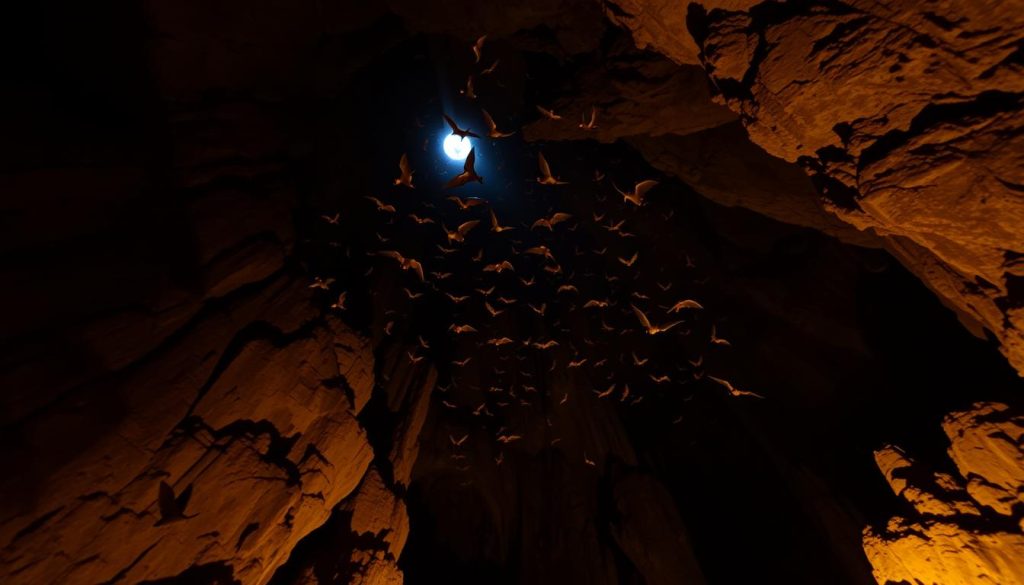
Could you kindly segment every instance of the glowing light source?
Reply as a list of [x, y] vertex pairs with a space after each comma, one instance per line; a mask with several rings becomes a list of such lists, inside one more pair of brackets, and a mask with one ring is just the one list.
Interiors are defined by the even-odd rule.
[[453, 160], [464, 160], [468, 155], [473, 146], [469, 138], [461, 138], [453, 134], [449, 134], [444, 140], [443, 144], [443, 148], [446, 154]]

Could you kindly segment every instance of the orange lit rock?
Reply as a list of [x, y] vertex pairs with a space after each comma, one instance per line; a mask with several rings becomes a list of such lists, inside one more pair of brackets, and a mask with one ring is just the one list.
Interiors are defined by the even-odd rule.
[[[699, 64], [699, 48], [690, 35], [681, 32], [686, 30], [687, 5], [669, 0], [617, 0], [606, 3], [606, 13], [610, 19], [629, 29], [638, 47], [660, 52], [679, 64]], [[743, 10], [759, 3], [758, 0], [709, 0], [701, 3], [708, 8], [719, 8], [733, 10]]]
[[371, 468], [366, 475], [356, 495], [342, 507], [352, 512], [350, 528], [356, 534], [369, 533], [381, 537], [388, 545], [388, 551], [396, 560], [401, 553], [408, 535], [409, 523], [404, 504], [385, 484], [376, 469]]
[[351, 512], [350, 530], [355, 534], [368, 534], [381, 539], [386, 543], [386, 550], [357, 550], [352, 554], [351, 561], [356, 567], [352, 583], [362, 583], [369, 585], [399, 584], [403, 582], [403, 576], [397, 565], [397, 560], [405, 544], [409, 529], [409, 522], [404, 503], [384, 483], [376, 469], [371, 468], [365, 477], [358, 491], [342, 508]]
[[[609, 49], [599, 62], [580, 71], [573, 83], [582, 90], [583, 96], [571, 95], [548, 105], [564, 119], [554, 120], [542, 118], [522, 129], [526, 140], [594, 140], [610, 142], [626, 137], [641, 136], [684, 135], [705, 130], [735, 121], [737, 116], [725, 106], [712, 102], [705, 73], [697, 66], [678, 66], [660, 55], [636, 51], [620, 42]], [[580, 123], [590, 118], [592, 106], [596, 110], [595, 129], [579, 129]]]
[[[957, 484], [954, 479], [946, 475], [929, 477], [913, 467], [913, 463], [897, 448], [888, 446], [875, 452], [876, 463], [885, 476], [896, 495], [901, 496], [913, 505], [920, 515], [951, 516], [962, 514], [979, 514], [975, 506], [962, 497], [963, 487]], [[962, 494], [950, 493], [956, 490]]]
[[703, 196], [722, 205], [749, 209], [782, 222], [816, 229], [847, 242], [867, 247], [878, 247], [881, 240], [869, 232], [859, 231], [823, 209], [812, 183], [800, 169], [766, 153], [757, 145], [750, 142], [739, 121], [683, 136], [669, 135], [657, 137], [637, 136], [626, 138], [655, 168], [678, 177]]
[[[255, 310], [269, 324], [242, 337], [241, 345], [206, 364], [194, 362], [197, 350], [216, 341], [225, 324], [214, 315], [153, 360], [96, 395], [80, 394], [81, 413], [72, 416], [53, 409], [25, 428], [27, 445], [39, 449], [39, 465], [48, 465], [46, 479], [36, 486], [30, 504], [6, 518], [1, 535], [6, 545], [0, 561], [4, 581], [94, 583], [121, 577], [130, 582], [176, 576], [195, 566], [224, 565], [243, 583], [265, 583], [304, 536], [325, 522], [332, 508], [357, 488], [373, 455], [345, 392], [324, 383], [346, 371], [372, 370], [372, 354], [367, 351], [349, 353], [340, 362], [334, 346], [339, 341], [353, 346], [353, 335], [346, 329], [333, 330], [290, 315], [298, 305], [310, 319], [309, 291], [301, 280], [271, 287], [270, 297], [292, 301], [269, 310], [260, 294], [235, 305], [231, 314], [238, 320]], [[164, 480], [179, 493], [191, 484], [193, 492], [184, 512], [192, 518], [158, 526], [157, 487]], [[57, 464], [48, 430], [61, 425], [62, 440], [90, 447]], [[98, 425], [88, 419], [107, 410], [112, 390], [134, 415]], [[355, 393], [368, 393], [372, 377], [352, 378]], [[35, 477], [30, 473], [20, 479], [22, 485]], [[102, 409], [92, 414], [92, 400]], [[77, 562], [52, 562], [63, 557]]]
[[[888, 446], [876, 452], [876, 461], [895, 493], [907, 499], [918, 513], [915, 518], [893, 517], [885, 529], [873, 527], [865, 528], [863, 545], [879, 583], [908, 581], [924, 583], [959, 584], [987, 583], [1005, 585], [1024, 583], [1024, 535], [1018, 532], [1008, 532], [1004, 521], [991, 518], [963, 496], [966, 492], [973, 501], [1006, 515], [1015, 514], [1011, 506], [1024, 488], [1024, 459], [1019, 445], [1024, 419], [1005, 405], [996, 403], [978, 403], [969, 411], [950, 413], [942, 425], [951, 441], [949, 452], [964, 480], [945, 474], [933, 474], [915, 464], [895, 447]], [[1018, 524], [1023, 520], [1018, 509], [1016, 520]]]
[[1012, 413], [1007, 406], [996, 403], [976, 404], [974, 410], [952, 413], [943, 422], [944, 431], [953, 441], [948, 453], [962, 476], [969, 478], [967, 489], [973, 499], [1003, 515], [1011, 515], [1013, 506], [1024, 501], [1024, 449], [1021, 444], [1024, 433], [1024, 417]]
[[1012, 366], [1024, 374], [1024, 317], [1010, 296], [1021, 275], [1019, 259], [1024, 252], [1024, 200], [1019, 196], [1024, 182], [1024, 146], [1020, 115], [1024, 85], [1018, 62], [1024, 12], [1009, 4], [857, 1], [832, 6], [769, 2], [734, 2], [707, 0], [685, 6], [657, 0], [620, 0], [608, 8], [611, 17], [630, 30], [637, 44], [657, 50], [679, 63], [691, 62], [694, 42], [718, 100], [740, 115], [752, 141], [774, 156], [804, 166], [819, 188], [825, 208], [856, 228], [913, 243], [912, 251], [894, 253], [950, 306], [972, 331], [988, 330], [995, 335]]
[[[822, 208], [819, 195], [804, 170], [765, 152], [763, 148], [751, 142], [740, 122], [727, 108], [712, 102], [704, 72], [693, 66], [679, 66], [660, 56], [624, 48], [617, 44], [609, 49], [598, 66], [583, 69], [572, 82], [582, 95], [574, 93], [554, 103], [554, 108], [566, 119], [554, 121], [543, 118], [524, 127], [523, 136], [530, 141], [592, 139], [608, 143], [622, 139], [638, 150], [653, 167], [681, 179], [703, 196], [725, 206], [746, 208], [783, 222], [817, 229], [847, 242], [868, 247], [878, 247], [882, 242], [871, 232], [861, 231]], [[587, 131], [577, 127], [582, 116], [589, 116], [591, 106], [597, 107], [597, 129]]]
[[967, 530], [956, 524], [937, 522], [917, 523], [894, 517], [884, 531], [867, 528], [864, 535], [864, 549], [871, 563], [878, 583], [903, 582], [949, 585], [1018, 585], [1024, 582], [1024, 565], [1019, 560], [1024, 557], [1024, 535], [1004, 532], [981, 534]]

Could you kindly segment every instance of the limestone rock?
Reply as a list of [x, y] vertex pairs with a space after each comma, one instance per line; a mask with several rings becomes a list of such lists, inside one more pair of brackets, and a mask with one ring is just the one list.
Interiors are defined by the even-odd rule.
[[[881, 242], [872, 232], [852, 227], [824, 209], [812, 182], [801, 169], [766, 153], [761, 147], [753, 144], [733, 114], [712, 102], [704, 73], [694, 66], [679, 66], [660, 56], [623, 47], [620, 40], [606, 50], [599, 63], [582, 69], [572, 81], [573, 93], [553, 104], [553, 109], [563, 116], [562, 120], [540, 119], [523, 128], [524, 137], [531, 141], [593, 139], [608, 143], [622, 138], [638, 150], [652, 166], [685, 182], [702, 195], [722, 205], [745, 207], [782, 222], [814, 228], [849, 242], [876, 248]], [[580, 119], [589, 117], [591, 106], [597, 109], [597, 129], [585, 130], [578, 127]]]
[[408, 535], [409, 523], [404, 504], [386, 485], [376, 469], [371, 468], [366, 475], [357, 493], [342, 508], [352, 512], [350, 528], [355, 534], [370, 533], [376, 536], [381, 536], [388, 545], [388, 551], [394, 559], [398, 558], [403, 548]]
[[917, 523], [894, 518], [883, 532], [871, 528], [865, 529], [864, 542], [865, 551], [874, 567], [875, 577], [879, 583], [898, 582], [932, 583], [946, 585], [1018, 585], [1024, 582], [1024, 572], [1020, 560], [1024, 554], [1024, 537], [1017, 533], [978, 533], [966, 530], [959, 525], [941, 522]]
[[700, 194], [722, 205], [747, 208], [782, 222], [817, 229], [844, 241], [867, 247], [878, 247], [881, 241], [869, 231], [863, 232], [846, 224], [822, 208], [817, 194], [809, 179], [799, 169], [767, 154], [756, 145], [750, 143], [738, 121], [685, 136], [668, 135], [660, 137], [635, 136], [627, 140], [655, 167], [684, 181]]
[[[243, 583], [265, 583], [301, 538], [325, 522], [331, 508], [357, 487], [373, 454], [343, 392], [323, 383], [352, 368], [352, 363], [339, 363], [333, 350], [334, 332], [321, 326], [305, 325], [286, 333], [268, 329], [225, 353], [207, 376], [184, 376], [180, 365], [202, 342], [203, 328], [198, 328], [157, 361], [140, 369], [114, 387], [123, 406], [134, 414], [95, 426], [86, 419], [52, 410], [25, 430], [29, 444], [44, 450], [48, 435], [41, 430], [63, 423], [64, 439], [86, 444], [90, 448], [47, 470], [46, 479], [36, 489], [29, 505], [4, 518], [2, 569], [8, 581], [15, 575], [32, 582], [93, 583], [118, 578], [134, 581], [175, 576], [197, 565], [226, 564]], [[179, 494], [191, 485], [192, 495], [184, 511], [189, 519], [158, 525], [157, 486], [164, 480]], [[96, 407], [107, 411], [113, 405], [107, 391], [77, 399], [88, 414], [97, 399]], [[263, 299], [258, 296], [237, 309], [256, 309]], [[303, 282], [293, 282], [293, 290], [307, 295]], [[363, 353], [349, 359], [372, 361], [371, 354]], [[64, 557], [78, 562], [54, 563], [51, 559]]]
[[907, 581], [912, 582], [954, 584], [985, 583], [1024, 584], [1024, 569], [1020, 562], [1024, 555], [1024, 534], [1008, 529], [1005, 521], [991, 517], [978, 506], [962, 497], [966, 492], [974, 502], [1008, 516], [1018, 523], [1022, 520], [1020, 508], [1012, 509], [1024, 487], [1024, 462], [1019, 445], [1022, 428], [1020, 415], [1006, 405], [995, 403], [977, 403], [971, 410], [953, 413], [946, 417], [943, 427], [952, 442], [949, 452], [963, 478], [957, 478], [941, 473], [933, 474], [915, 464], [898, 449], [890, 446], [876, 452], [876, 461], [895, 492], [909, 501], [918, 512], [915, 518], [893, 517], [884, 529], [869, 526], [864, 533], [864, 548], [879, 583]]
[[897, 447], [887, 446], [875, 452], [876, 463], [885, 476], [895, 494], [902, 497], [912, 504], [921, 515], [952, 516], [960, 514], [980, 515], [974, 504], [963, 499], [963, 488], [952, 478], [947, 475], [938, 475], [931, 477], [915, 474], [914, 464]]
[[1011, 516], [1013, 506], [1024, 502], [1024, 448], [1022, 442], [1024, 435], [1024, 418], [1010, 410], [1006, 405], [995, 403], [976, 404], [973, 410], [948, 414], [943, 423], [943, 429], [953, 442], [948, 452], [963, 477], [969, 478], [967, 488], [973, 499], [1003, 515]]
[[1017, 259], [1024, 253], [1024, 200], [1020, 196], [1024, 165], [1020, 116], [1024, 89], [1019, 53], [1024, 12], [1008, 4], [938, 2], [877, 3], [864, 0], [831, 5], [718, 0], [682, 4], [660, 0], [620, 0], [607, 4], [607, 15], [630, 31], [638, 46], [654, 49], [681, 65], [699, 60], [710, 77], [716, 99], [740, 115], [752, 141], [777, 158], [801, 164], [813, 178], [826, 209], [857, 228], [908, 241], [921, 251], [897, 255], [955, 310], [971, 331], [989, 330], [999, 339], [1005, 356], [1024, 374], [1024, 320], [1013, 296], [1021, 278]]
[[[679, 66], [657, 54], [639, 51], [627, 46], [625, 39], [620, 39], [576, 74], [572, 82], [574, 93], [548, 105], [564, 119], [558, 120], [541, 119], [523, 128], [526, 140], [575, 140], [590, 139], [608, 142], [635, 136], [654, 137], [670, 134], [683, 135], [702, 131], [735, 121], [737, 117], [727, 108], [712, 102], [705, 73], [697, 66]], [[590, 118], [591, 106], [596, 110], [596, 129], [588, 130], [579, 128], [580, 123]]]
[[[699, 64], [699, 46], [686, 32], [687, 3], [670, 0], [612, 0], [604, 3], [607, 16], [613, 21], [628, 29], [639, 48], [652, 50], [662, 53], [678, 64]], [[759, 3], [759, 0], [707, 0], [701, 4], [709, 8], [719, 8], [733, 10], [743, 10]]]
[[[832, 6], [761, 3], [744, 10], [719, 10], [715, 4], [693, 6], [689, 29], [701, 48], [701, 59], [721, 100], [740, 115], [753, 141], [775, 156], [802, 164], [815, 179], [831, 211], [856, 227], [905, 238], [927, 250], [956, 281], [957, 295], [944, 294], [944, 285], [932, 286], [966, 316], [996, 335], [1012, 365], [1024, 373], [1024, 326], [1010, 296], [1018, 277], [1011, 265], [1024, 250], [1024, 202], [1019, 193], [1024, 180], [1020, 114], [1024, 81], [1017, 58], [1024, 16], [1018, 8], [1005, 5], [912, 2], [879, 4], [865, 1]], [[983, 302], [961, 302], [962, 295], [974, 292]]]

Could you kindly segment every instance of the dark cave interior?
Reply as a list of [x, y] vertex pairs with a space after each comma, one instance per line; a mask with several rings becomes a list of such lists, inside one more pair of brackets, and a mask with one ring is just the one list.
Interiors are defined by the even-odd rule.
[[[984, 582], [1018, 583], [1024, 499], [994, 505], [946, 476], [1011, 490], [952, 456], [949, 417], [991, 403], [1006, 409], [984, 416], [1019, 453], [998, 463], [1008, 477], [1024, 478], [1021, 383], [1010, 340], [1021, 299], [1019, 265], [1007, 259], [1002, 283], [967, 274], [963, 257], [934, 269], [914, 236], [834, 218], [825, 202], [848, 196], [858, 215], [877, 209], [864, 188], [840, 194], [847, 150], [788, 163], [757, 143], [760, 110], [728, 111], [755, 92], [721, 81], [735, 46], [716, 39], [744, 14], [765, 29], [845, 14], [839, 3], [690, 3], [690, 28], [701, 62], [683, 65], [639, 42], [634, 7], [645, 2], [527, 1], [506, 7], [396, 1], [375, 5], [121, 2], [100, 6], [54, 0], [20, 7], [5, 23], [4, 168], [3, 464], [3, 555], [5, 583], [624, 583], [897, 583], [902, 581], [863, 534], [895, 517], [991, 537], [1000, 569], [983, 566]], [[1018, 135], [1021, 90], [979, 102], [889, 134], [887, 147], [943, 123], [990, 127], [1013, 148]], [[476, 132], [485, 131], [481, 107], [512, 137], [473, 140], [481, 184], [441, 188], [464, 164], [444, 155], [445, 113]], [[994, 332], [933, 275], [963, 277], [963, 290], [995, 300], [1009, 331]], [[160, 527], [156, 486], [164, 480], [178, 490], [195, 486], [184, 520]], [[873, 13], [842, 29], [821, 25], [816, 46], [850, 43]], [[647, 178], [659, 181], [641, 206], [625, 203], [617, 191]], [[632, 306], [678, 326], [661, 335], [645, 335]], [[888, 474], [878, 451], [896, 445], [913, 466]], [[853, 120], [833, 119], [847, 146], [872, 134]], [[899, 156], [877, 145], [859, 155], [859, 172]], [[1020, 82], [1019, 52], [984, 77]], [[576, 120], [593, 106], [610, 124], [587, 136]], [[415, 189], [392, 184], [403, 153], [414, 170]], [[424, 264], [424, 280], [381, 253], [390, 249]], [[898, 548], [924, 584], [943, 574]], [[537, 184], [540, 151], [565, 185]], [[569, 105], [561, 132], [535, 108]], [[1014, 205], [986, 211], [1020, 218], [1020, 192], [1005, 178]], [[713, 194], [739, 183], [750, 186], [747, 203]], [[530, 224], [557, 211], [572, 217], [549, 230]], [[444, 237], [446, 230], [479, 219], [461, 243]], [[1005, 258], [1020, 258], [1019, 241], [996, 242]], [[896, 481], [932, 490], [930, 498], [897, 491]], [[479, 34], [488, 34], [480, 64], [469, 49]], [[700, 310], [666, 311], [680, 299], [697, 299]], [[942, 550], [985, 556], [974, 541]], [[781, 40], [749, 59], [779, 59]], [[452, 196], [481, 198], [484, 204], [460, 210]], [[957, 513], [938, 513], [932, 501], [946, 497]], [[905, 155], [943, 160], [935, 146]], [[723, 380], [758, 396], [730, 396]], [[477, 98], [462, 95], [472, 74]], [[508, 259], [510, 271], [483, 270]], [[492, 215], [511, 231], [491, 230]], [[371, 196], [396, 208], [381, 212]]]

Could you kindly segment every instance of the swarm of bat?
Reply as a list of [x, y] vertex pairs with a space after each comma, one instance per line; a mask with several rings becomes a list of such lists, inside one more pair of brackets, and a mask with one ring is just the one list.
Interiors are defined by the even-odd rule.
[[[406, 334], [399, 325], [429, 299], [442, 299], [450, 314], [444, 333], [460, 355], [443, 366], [450, 383], [437, 389], [438, 402], [446, 410], [491, 424], [515, 408], [540, 413], [572, 408], [580, 400], [596, 400], [631, 408], [640, 404], [653, 388], [681, 388], [704, 379], [704, 355], [655, 368], [651, 353], [664, 354], [698, 329], [707, 333], [703, 352], [720, 351], [731, 343], [719, 336], [714, 324], [704, 330], [704, 306], [693, 298], [666, 298], [675, 283], [656, 280], [657, 287], [640, 291], [636, 279], [655, 262], [651, 256], [639, 254], [631, 213], [649, 213], [649, 194], [660, 182], [650, 179], [638, 181], [628, 192], [605, 180], [605, 171], [593, 170], [593, 181], [573, 179], [573, 186], [586, 184], [599, 210], [582, 216], [551, 208], [524, 221], [502, 222], [510, 219], [492, 202], [473, 194], [485, 181], [477, 170], [476, 144], [471, 146], [461, 171], [442, 185], [445, 192], [460, 191], [435, 205], [406, 153], [401, 153], [392, 186], [405, 194], [364, 196], [382, 229], [371, 246], [388, 243], [388, 248], [368, 252], [396, 268], [403, 292], [395, 305], [380, 297], [384, 337], [396, 340]], [[520, 441], [542, 441], [558, 446], [557, 419], [547, 414], [537, 430], [501, 428], [498, 432], [449, 434], [451, 458], [468, 467], [467, 441], [490, 437], [494, 465], [505, 461], [504, 448]], [[483, 35], [471, 47], [473, 71], [458, 93], [474, 103], [486, 101], [489, 81], [501, 76], [496, 58], [485, 69], [481, 63], [490, 50]], [[346, 316], [357, 313], [359, 297], [349, 298], [344, 279], [316, 277], [309, 286], [312, 294], [328, 297], [335, 314]], [[443, 113], [445, 125], [462, 140], [502, 140], [517, 132], [500, 130], [490, 112], [477, 106], [483, 123], [479, 134]], [[595, 388], [570, 399], [576, 387], [547, 389], [531, 379], [541, 368], [530, 363], [547, 363], [550, 371], [565, 371], [578, 385]], [[539, 196], [557, 198], [569, 181], [554, 173], [544, 152], [537, 152]], [[190, 489], [176, 499], [168, 484], [160, 484], [161, 523], [183, 520]], [[403, 353], [413, 368], [435, 361], [436, 341], [416, 335], [416, 343]], [[763, 397], [755, 392], [742, 390], [723, 378], [707, 375], [706, 380], [728, 397]], [[563, 244], [578, 229], [606, 242], [601, 248], [568, 247]], [[350, 220], [338, 213], [319, 215], [325, 230], [342, 230]], [[598, 108], [592, 106], [576, 127], [587, 132], [598, 130]], [[553, 109], [536, 104], [536, 112], [549, 124], [567, 124]], [[515, 333], [524, 322], [544, 336], [526, 339]], [[582, 464], [596, 468], [604, 458], [582, 452]], [[622, 197], [605, 204], [608, 183]], [[679, 269], [692, 270], [697, 267], [688, 254]], [[409, 241], [421, 251], [410, 251], [394, 240]], [[362, 275], [370, 278], [376, 265], [371, 262]], [[661, 218], [668, 223], [675, 216], [671, 210]], [[483, 384], [469, 384], [468, 379], [488, 380]], [[577, 327], [586, 334], [573, 338]], [[624, 355], [615, 349], [633, 348]], [[673, 413], [672, 425], [682, 419]]]

